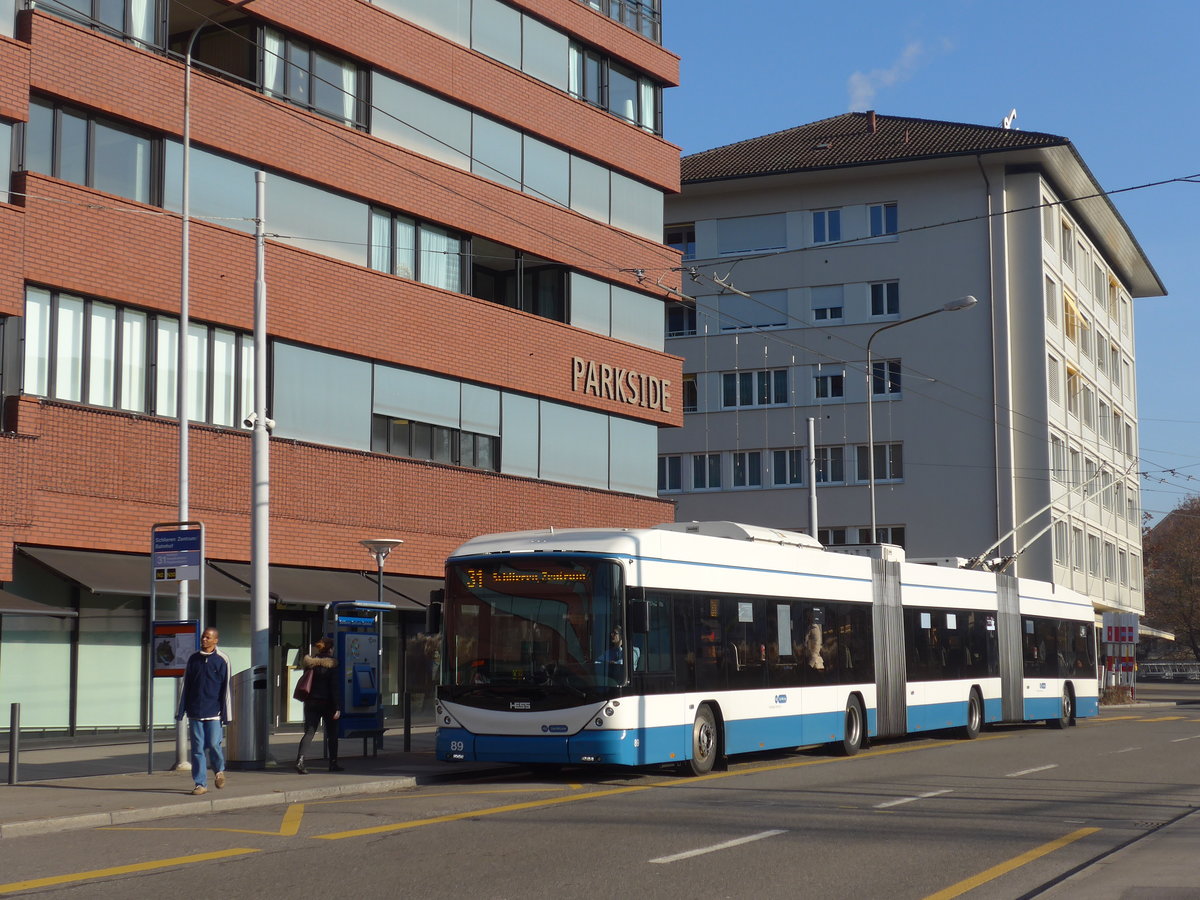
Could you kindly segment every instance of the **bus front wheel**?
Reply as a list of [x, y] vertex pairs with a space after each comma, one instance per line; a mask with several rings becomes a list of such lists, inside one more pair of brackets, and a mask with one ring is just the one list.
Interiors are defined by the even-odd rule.
[[710, 773], [715, 765], [719, 745], [716, 721], [711, 709], [707, 704], [702, 704], [697, 711], [692, 730], [691, 757], [686, 764], [686, 771], [698, 776]]
[[1075, 719], [1074, 698], [1070, 686], [1064, 686], [1059, 717], [1048, 720], [1048, 724], [1057, 729], [1065, 729]]

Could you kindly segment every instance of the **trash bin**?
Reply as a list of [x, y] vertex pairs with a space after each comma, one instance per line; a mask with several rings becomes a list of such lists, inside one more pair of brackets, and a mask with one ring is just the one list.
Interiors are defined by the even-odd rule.
[[[258, 729], [255, 724], [255, 701], [261, 706], [268, 701], [266, 667], [259, 666], [236, 673], [232, 676], [230, 684], [233, 717], [225, 729], [225, 752], [227, 768], [241, 770], [265, 768], [266, 760], [265, 729]], [[264, 706], [260, 714], [265, 721], [267, 713]]]

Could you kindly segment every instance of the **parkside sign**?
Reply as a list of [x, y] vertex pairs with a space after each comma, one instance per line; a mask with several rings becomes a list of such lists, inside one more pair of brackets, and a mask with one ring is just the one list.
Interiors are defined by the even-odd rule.
[[574, 357], [572, 361], [572, 391], [648, 409], [656, 409], [666, 413], [672, 412], [670, 390], [671, 382], [648, 374]]

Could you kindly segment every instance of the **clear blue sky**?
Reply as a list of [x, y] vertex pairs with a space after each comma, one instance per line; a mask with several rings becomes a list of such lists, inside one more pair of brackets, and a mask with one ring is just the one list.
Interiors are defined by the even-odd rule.
[[[854, 110], [993, 125], [1015, 107], [1017, 128], [1069, 137], [1103, 188], [1110, 191], [1200, 173], [1200, 3], [1195, 0], [1147, 0], [1139, 4], [1109, 0], [928, 0], [835, 4], [785, 0], [664, 0], [664, 45], [682, 57], [682, 86], [666, 92], [666, 136], [687, 154]], [[1112, 198], [1168, 290], [1167, 297], [1134, 300], [1138, 382], [1143, 508], [1157, 519], [1190, 494], [1200, 494], [1200, 401], [1192, 387], [1200, 324], [1200, 215], [1191, 214], [1192, 202], [1200, 209], [1200, 183], [1179, 183], [1118, 194]]]

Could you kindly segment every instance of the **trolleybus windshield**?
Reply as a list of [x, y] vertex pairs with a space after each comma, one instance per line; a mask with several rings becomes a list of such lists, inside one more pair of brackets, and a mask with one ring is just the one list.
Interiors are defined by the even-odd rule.
[[622, 623], [622, 584], [620, 567], [614, 561], [542, 556], [476, 560], [448, 566], [444, 624], [446, 639], [442, 676], [443, 696], [507, 695], [514, 686], [524, 693], [587, 695], [607, 691], [625, 681], [625, 662], [621, 651]]

